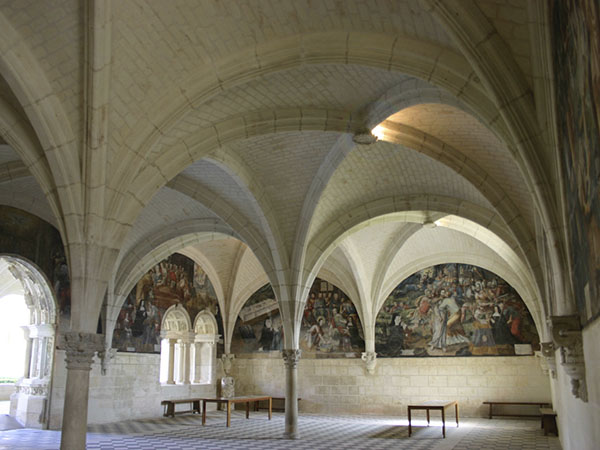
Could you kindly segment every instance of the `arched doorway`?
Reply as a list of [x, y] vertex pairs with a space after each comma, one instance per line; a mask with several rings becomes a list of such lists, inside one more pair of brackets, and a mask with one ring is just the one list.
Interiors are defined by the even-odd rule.
[[[15, 324], [22, 329], [22, 348], [21, 369], [12, 367], [19, 375], [14, 386], [14, 391], [10, 397], [10, 415], [25, 427], [38, 428], [47, 428], [49, 414], [51, 382], [57, 321], [57, 304], [49, 282], [37, 266], [24, 258], [11, 255], [0, 255], [0, 278], [2, 285], [0, 292], [21, 295], [27, 311], [25, 323], [21, 324], [15, 315]], [[9, 304], [9, 297], [1, 296], [8, 301], [0, 303], [0, 308]]]

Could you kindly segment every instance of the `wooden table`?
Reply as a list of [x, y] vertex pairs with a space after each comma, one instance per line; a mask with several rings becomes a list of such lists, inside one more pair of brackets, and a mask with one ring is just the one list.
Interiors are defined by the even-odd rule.
[[442, 430], [443, 438], [445, 438], [445, 409], [454, 405], [455, 409], [456, 423], [458, 428], [459, 424], [459, 420], [458, 405], [457, 401], [429, 401], [418, 404], [408, 405], [409, 438], [412, 433], [411, 414], [412, 410], [426, 410], [427, 418], [427, 423], [429, 427], [430, 421], [430, 410], [437, 410], [441, 411], [442, 421]]
[[482, 403], [489, 405], [489, 419], [492, 419], [492, 415], [499, 416], [525, 417], [540, 417], [540, 414], [518, 414], [496, 413], [493, 414], [492, 409], [493, 405], [516, 405], [537, 406], [538, 408], [542, 408], [550, 406], [550, 404], [546, 402], [522, 402], [500, 401], [486, 401]]
[[210, 398], [202, 398], [202, 425], [205, 425], [206, 419], [206, 403], [210, 402], [219, 404], [223, 403], [227, 403], [227, 427], [230, 427], [231, 419], [231, 405], [238, 403], [246, 403], [246, 418], [249, 419], [250, 403], [258, 404], [259, 401], [263, 400], [268, 401], [268, 417], [270, 421], [272, 417], [272, 397], [268, 396], [239, 396], [227, 398], [222, 397]]

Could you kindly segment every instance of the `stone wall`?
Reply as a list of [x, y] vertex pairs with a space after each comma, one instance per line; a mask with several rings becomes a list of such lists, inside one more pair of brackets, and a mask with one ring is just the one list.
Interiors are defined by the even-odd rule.
[[[363, 361], [356, 359], [301, 359], [298, 368], [300, 411], [330, 414], [355, 414], [362, 413], [405, 416], [407, 403], [436, 399], [458, 399], [462, 416], [485, 416], [488, 409], [481, 404], [485, 400], [508, 401], [551, 401], [549, 376], [544, 375], [536, 358], [532, 357], [478, 357], [394, 358], [378, 359], [375, 375], [367, 375]], [[285, 378], [283, 362], [280, 358], [244, 358], [240, 356], [234, 361], [233, 374], [236, 380], [236, 394], [266, 393], [283, 397]]]
[[[163, 399], [193, 397], [212, 396], [216, 395], [216, 381], [208, 385], [172, 385], [166, 386], [159, 383], [159, 372], [160, 354], [117, 353], [110, 365], [106, 375], [101, 375], [99, 359], [95, 359], [90, 376], [90, 389], [88, 411], [88, 424], [95, 424], [142, 418], [159, 417], [164, 413], [160, 403]], [[65, 351], [56, 351], [51, 406], [50, 429], [61, 428], [66, 379]]]

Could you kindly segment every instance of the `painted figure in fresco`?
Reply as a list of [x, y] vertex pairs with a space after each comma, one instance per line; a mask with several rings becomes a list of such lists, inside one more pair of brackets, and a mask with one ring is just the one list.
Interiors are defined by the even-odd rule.
[[474, 346], [479, 347], [491, 347], [496, 345], [493, 335], [488, 315], [484, 309], [483, 305], [478, 304], [473, 315], [475, 320], [474, 327], [475, 328], [472, 341]]
[[504, 345], [513, 343], [513, 338], [511, 334], [506, 316], [503, 311], [503, 304], [502, 303], [494, 305], [494, 311], [491, 317], [490, 322], [492, 329], [494, 340], [497, 345]]
[[445, 312], [440, 307], [440, 299], [435, 299], [432, 304], [431, 311], [431, 333], [432, 337], [428, 345], [433, 349], [443, 349], [445, 352], [446, 346], [446, 317]]
[[461, 322], [462, 310], [458, 305], [454, 297], [448, 295], [448, 292], [442, 288], [441, 295], [443, 299], [439, 307], [445, 314], [447, 318], [446, 327], [446, 346], [457, 344], [468, 344], [469, 340], [466, 336]]
[[274, 331], [272, 327], [272, 323], [271, 319], [266, 319], [261, 332], [261, 336], [259, 342], [259, 351], [270, 351], [273, 343]]
[[306, 333], [307, 345], [309, 349], [315, 347], [316, 349], [319, 345], [321, 340], [324, 335], [323, 327], [325, 324], [325, 320], [322, 316], [318, 318], [317, 323], [311, 326], [307, 334]]
[[402, 318], [399, 314], [395, 314], [392, 319], [389, 329], [388, 343], [387, 344], [390, 351], [390, 356], [398, 356], [402, 354], [402, 350], [404, 346], [404, 327], [402, 322]]

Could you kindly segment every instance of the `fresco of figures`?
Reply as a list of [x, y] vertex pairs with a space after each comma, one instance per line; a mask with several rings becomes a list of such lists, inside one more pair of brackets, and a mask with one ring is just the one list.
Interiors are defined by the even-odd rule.
[[175, 253], [150, 269], [138, 282], [128, 296], [119, 314], [113, 337], [112, 347], [122, 351], [145, 353], [160, 353], [160, 335], [162, 318], [169, 307], [179, 304], [185, 307], [193, 324], [194, 319], [200, 311], [207, 309], [216, 316], [220, 329], [222, 324], [218, 303], [214, 289], [205, 272], [188, 257]]
[[530, 354], [533, 349], [539, 348], [539, 338], [533, 321], [526, 306], [515, 290], [500, 277], [478, 266], [450, 263], [429, 267], [413, 274], [396, 287], [386, 300], [376, 319], [376, 350], [378, 357], [421, 356], [454, 356]]
[[[354, 305], [347, 295], [337, 287], [326, 281], [317, 278], [311, 287], [302, 318], [300, 338], [300, 347], [304, 358], [359, 357], [364, 350], [364, 342], [362, 326]], [[271, 285], [265, 285], [249, 298], [240, 312], [234, 330], [231, 349], [232, 353], [263, 353], [283, 350], [283, 328], [279, 309]]]
[[563, 0], [550, 2], [552, 13], [552, 24], [554, 40], [553, 50], [555, 75], [555, 89], [557, 105], [557, 126], [559, 145], [562, 150], [570, 249], [571, 269], [574, 275], [575, 296], [583, 326], [600, 316], [600, 114], [597, 106], [600, 102], [600, 3], [596, 0]]

